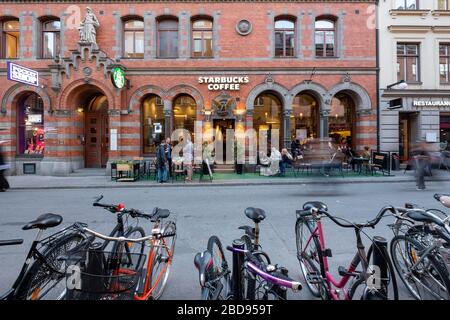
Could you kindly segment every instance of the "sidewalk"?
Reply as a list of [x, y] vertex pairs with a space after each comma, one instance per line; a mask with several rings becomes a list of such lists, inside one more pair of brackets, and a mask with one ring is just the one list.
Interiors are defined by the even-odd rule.
[[[321, 175], [314, 175], [298, 177], [262, 177], [248, 174], [241, 177], [234, 175], [232, 180], [225, 177], [219, 177], [211, 182], [208, 177], [204, 177], [203, 181], [199, 182], [198, 177], [192, 182], [186, 184], [182, 181], [169, 182], [160, 184], [153, 180], [143, 180], [132, 182], [121, 182], [111, 181], [110, 177], [105, 175], [87, 176], [67, 176], [61, 177], [29, 175], [7, 177], [12, 189], [16, 190], [39, 189], [74, 189], [97, 188], [147, 188], [152, 187], [156, 188], [181, 187], [227, 186], [266, 185], [292, 185], [315, 184], [336, 184], [359, 183], [390, 183], [409, 182], [413, 183], [415, 179], [412, 171], [408, 171], [404, 174], [402, 169], [401, 171], [393, 171], [391, 176], [384, 176], [380, 175], [374, 176], [334, 176], [328, 177]], [[426, 177], [426, 181], [450, 181], [450, 173], [443, 170], [433, 170], [433, 177]]]

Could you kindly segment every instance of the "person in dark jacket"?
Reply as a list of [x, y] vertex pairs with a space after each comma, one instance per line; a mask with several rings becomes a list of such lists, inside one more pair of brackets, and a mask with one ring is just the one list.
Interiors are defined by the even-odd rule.
[[168, 171], [169, 177], [172, 177], [172, 149], [171, 138], [167, 136], [165, 146], [165, 151], [166, 157], [168, 164]]
[[9, 184], [5, 177], [5, 172], [7, 168], [7, 165], [1, 149], [1, 145], [2, 143], [0, 140], [0, 192], [5, 192], [6, 190], [10, 188]]
[[167, 175], [168, 175], [167, 170], [167, 159], [165, 149], [165, 141], [163, 140], [158, 146], [156, 149], [156, 158], [157, 178], [158, 182], [161, 183], [166, 182], [168, 178]]

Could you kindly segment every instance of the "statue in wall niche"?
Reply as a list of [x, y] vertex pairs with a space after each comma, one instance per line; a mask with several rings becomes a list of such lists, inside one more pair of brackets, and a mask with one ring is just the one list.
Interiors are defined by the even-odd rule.
[[80, 42], [83, 43], [92, 43], [96, 45], [97, 45], [96, 38], [96, 30], [100, 25], [100, 24], [96, 16], [90, 7], [86, 7], [86, 14], [84, 20], [80, 23], [80, 27], [78, 28], [80, 35]]

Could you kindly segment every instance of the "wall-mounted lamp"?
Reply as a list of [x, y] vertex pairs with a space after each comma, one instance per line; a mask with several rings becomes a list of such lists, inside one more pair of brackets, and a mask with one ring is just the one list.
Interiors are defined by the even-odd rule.
[[387, 89], [395, 89], [402, 90], [407, 88], [408, 86], [408, 85], [405, 80], [401, 80], [397, 82], [387, 86]]
[[84, 112], [84, 108], [82, 107], [78, 107], [77, 110], [78, 113], [83, 113]]

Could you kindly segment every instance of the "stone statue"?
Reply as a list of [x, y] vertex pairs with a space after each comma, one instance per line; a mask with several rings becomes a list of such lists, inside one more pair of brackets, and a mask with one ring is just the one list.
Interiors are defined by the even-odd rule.
[[96, 16], [90, 7], [86, 7], [86, 14], [84, 20], [80, 24], [79, 30], [80, 36], [80, 42], [83, 43], [92, 43], [96, 45], [97, 44], [96, 39], [96, 30], [100, 25], [100, 24]]

